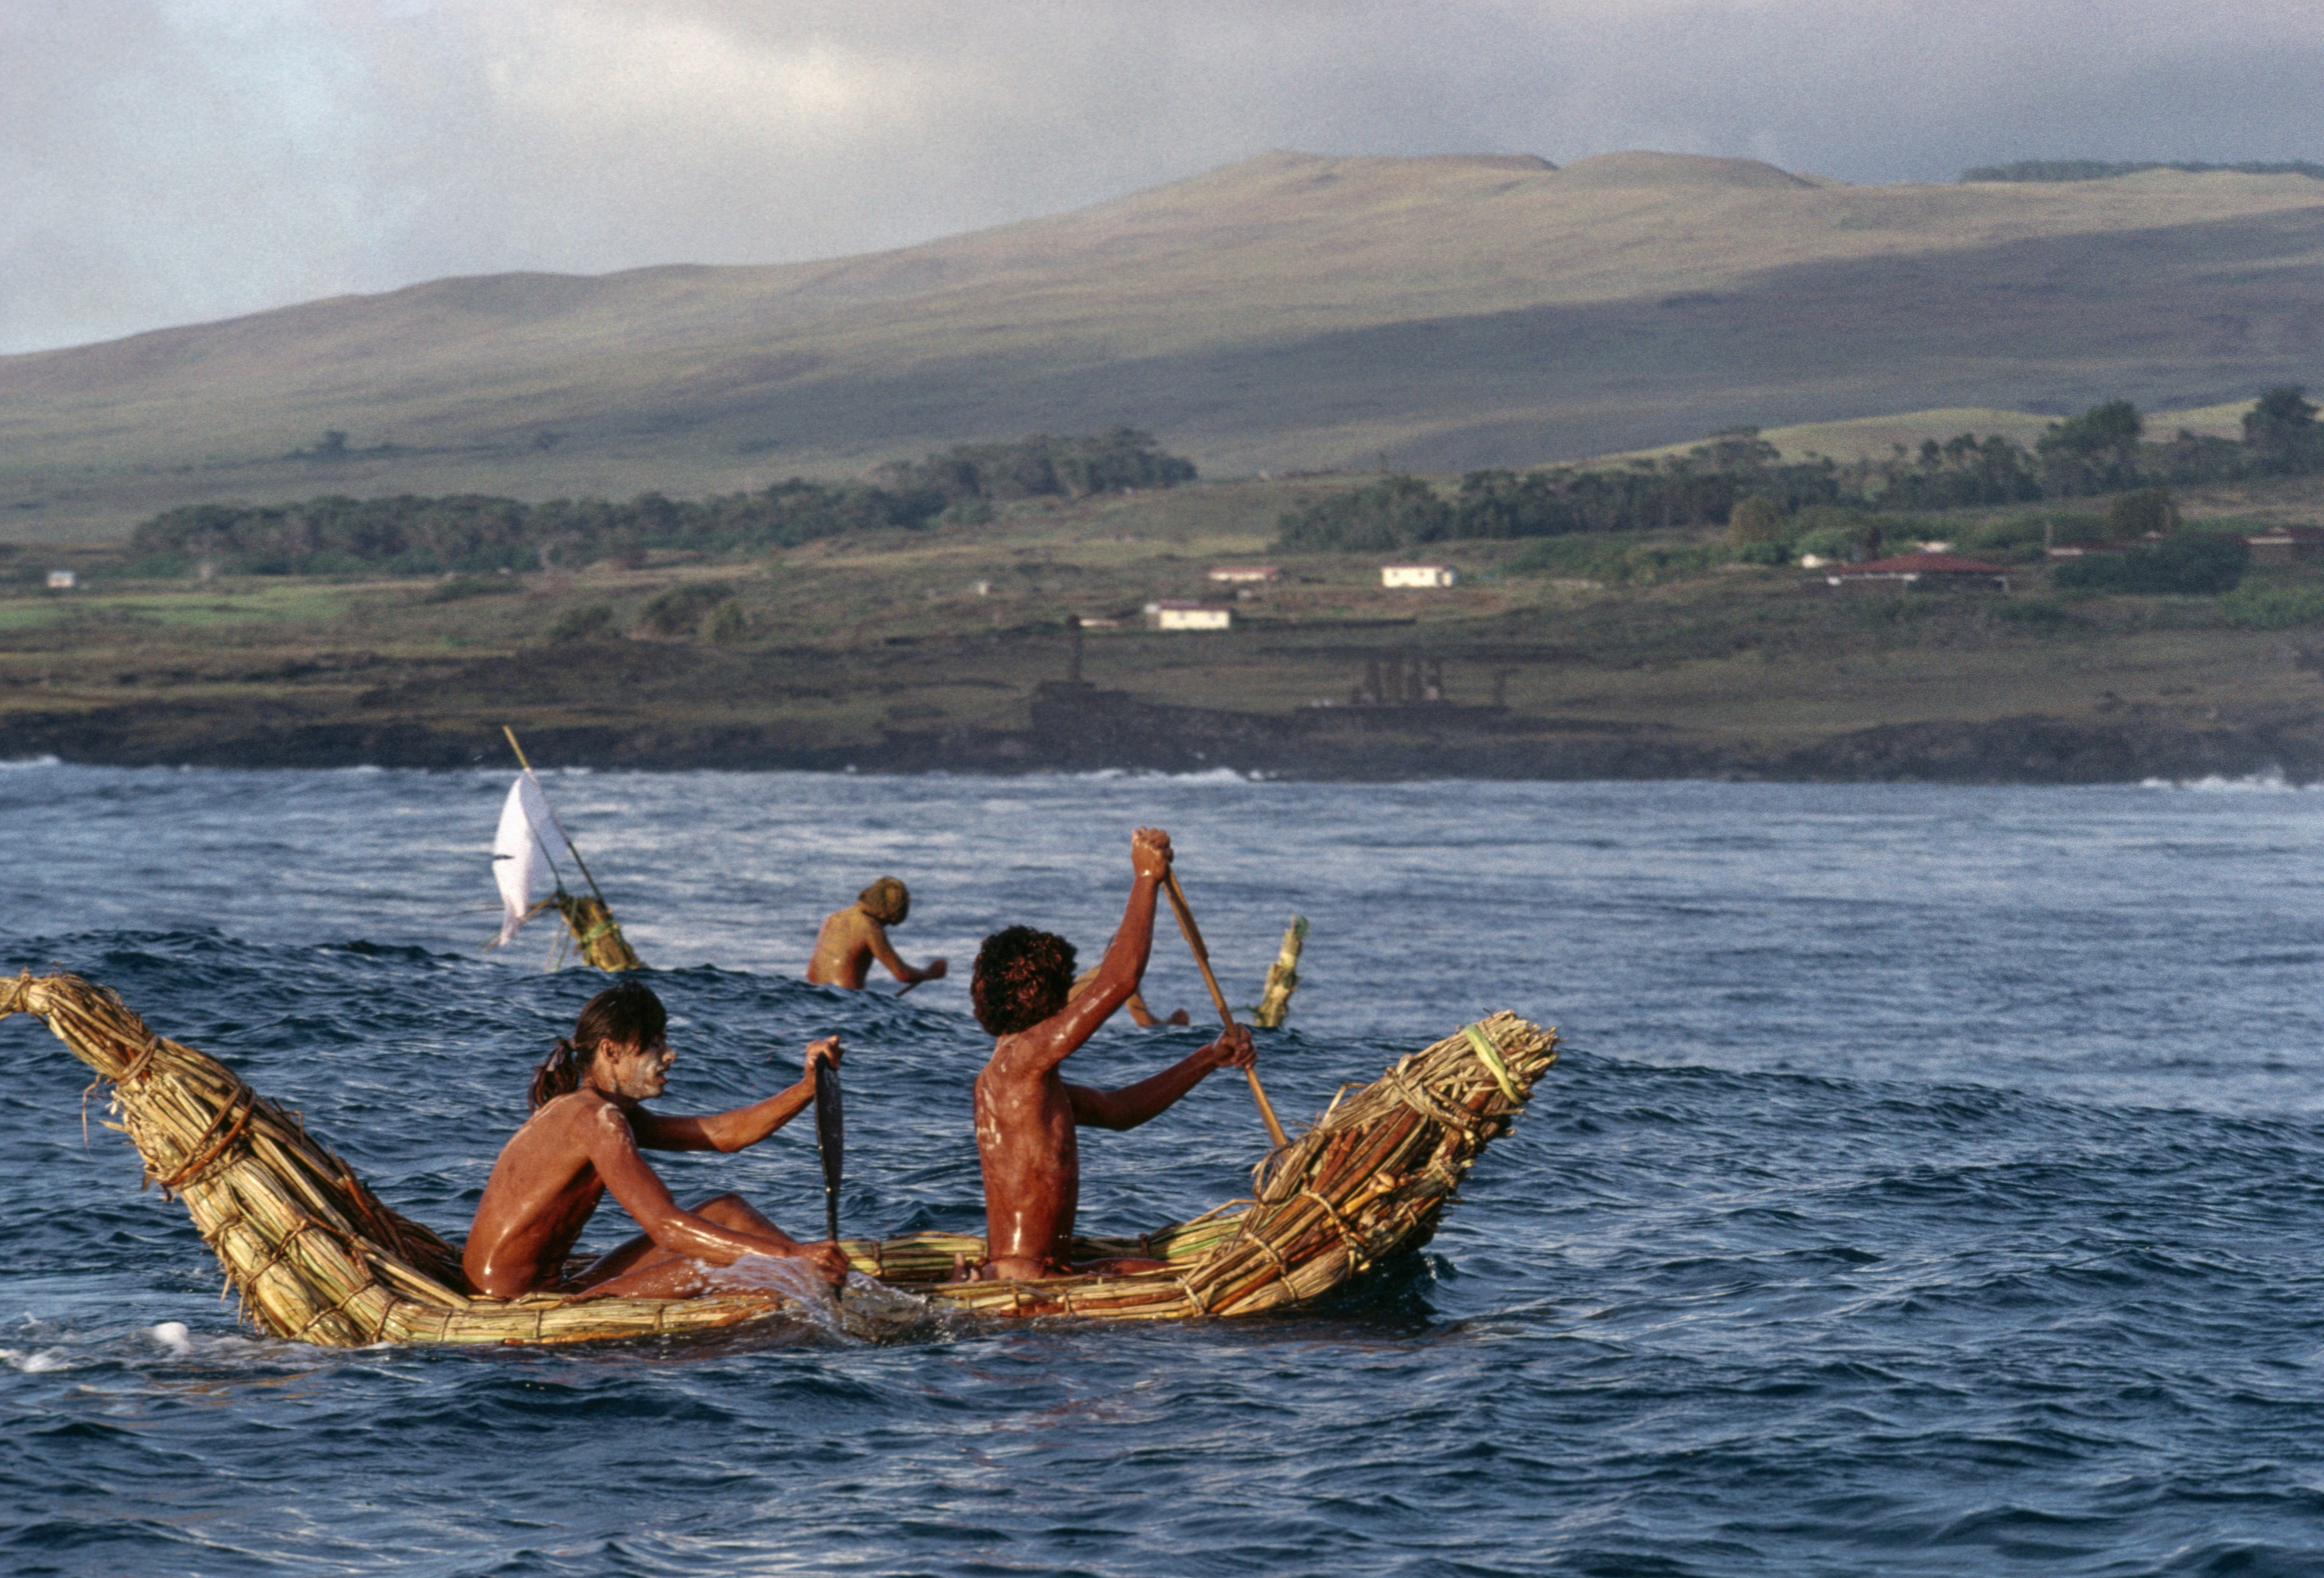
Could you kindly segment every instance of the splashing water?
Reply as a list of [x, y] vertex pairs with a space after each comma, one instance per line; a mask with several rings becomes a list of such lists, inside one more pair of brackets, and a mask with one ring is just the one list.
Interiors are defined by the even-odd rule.
[[837, 1292], [799, 1260], [787, 1257], [747, 1255], [712, 1274], [706, 1266], [706, 1280], [713, 1277], [720, 1290], [742, 1288], [776, 1292], [791, 1301], [800, 1317], [832, 1336], [864, 1343], [899, 1341], [923, 1334], [943, 1323], [943, 1313], [929, 1301], [851, 1270]]

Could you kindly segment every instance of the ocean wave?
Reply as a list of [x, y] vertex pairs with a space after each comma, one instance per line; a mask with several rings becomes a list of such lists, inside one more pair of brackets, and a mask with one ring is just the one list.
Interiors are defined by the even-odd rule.
[[0, 771], [17, 770], [31, 770], [60, 767], [63, 765], [61, 759], [52, 754], [43, 754], [36, 757], [10, 759], [0, 759]]

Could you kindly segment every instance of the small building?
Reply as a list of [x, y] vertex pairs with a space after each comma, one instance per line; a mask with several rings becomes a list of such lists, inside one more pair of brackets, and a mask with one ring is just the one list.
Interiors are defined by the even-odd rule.
[[1916, 586], [2008, 590], [2008, 567], [1944, 554], [1917, 552], [1857, 564], [1827, 566], [1822, 575], [1827, 585], [1833, 586], [1895, 587]]
[[1215, 582], [1238, 584], [1275, 582], [1280, 578], [1280, 568], [1271, 566], [1217, 566], [1208, 571], [1208, 578]]
[[2286, 525], [2246, 535], [2245, 540], [2250, 548], [2254, 562], [2266, 564], [2290, 563], [2324, 552], [2324, 527]]
[[2075, 559], [2092, 555], [2120, 554], [2127, 551], [2131, 544], [2120, 541], [2098, 540], [2086, 540], [2049, 545], [2045, 549], [2046, 557], [2061, 559]]
[[1148, 605], [1148, 615], [1153, 628], [1165, 631], [1211, 631], [1230, 629], [1231, 624], [1231, 610], [1226, 606], [1179, 600], [1167, 600]]
[[69, 569], [52, 569], [47, 574], [46, 584], [50, 590], [70, 590], [76, 588], [78, 584], [77, 573]]
[[1390, 588], [1434, 588], [1453, 586], [1457, 580], [1457, 572], [1452, 566], [1408, 564], [1383, 566], [1381, 572], [1383, 586]]

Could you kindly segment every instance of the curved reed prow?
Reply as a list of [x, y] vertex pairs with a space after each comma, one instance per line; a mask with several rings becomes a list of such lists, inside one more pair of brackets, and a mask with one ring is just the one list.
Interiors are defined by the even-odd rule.
[[1370, 1084], [1333, 1106], [1313, 1129], [1258, 1167], [1256, 1198], [1237, 1236], [1204, 1259], [1185, 1279], [1188, 1295], [1204, 1315], [1235, 1315], [1305, 1301], [1330, 1291], [1388, 1257], [1418, 1249], [1431, 1239], [1444, 1205], [1490, 1140], [1507, 1132], [1529, 1099], [1534, 1084], [1556, 1060], [1557, 1034], [1503, 1010], [1399, 1061]]
[[21, 1010], [41, 1018], [72, 1052], [112, 1086], [111, 1106], [145, 1163], [146, 1181], [182, 1199], [205, 1241], [216, 1250], [247, 1315], [275, 1335], [330, 1345], [361, 1344], [396, 1337], [396, 1306], [409, 1297], [441, 1306], [465, 1302], [457, 1252], [437, 1233], [383, 1205], [337, 1156], [307, 1134], [299, 1118], [263, 1097], [216, 1058], [156, 1035], [111, 992], [68, 974], [36, 978], [28, 973], [0, 983], [0, 1017]]

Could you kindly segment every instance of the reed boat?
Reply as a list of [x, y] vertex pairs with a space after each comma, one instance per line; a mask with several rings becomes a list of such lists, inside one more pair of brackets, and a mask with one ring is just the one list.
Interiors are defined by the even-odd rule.
[[[466, 1292], [456, 1247], [388, 1206], [292, 1112], [263, 1097], [216, 1057], [156, 1035], [110, 991], [67, 974], [0, 980], [0, 1019], [19, 1011], [37, 1016], [110, 1088], [110, 1107], [143, 1160], [145, 1182], [182, 1201], [253, 1324], [277, 1337], [333, 1347], [379, 1343], [545, 1344], [667, 1336], [730, 1328], [797, 1307], [775, 1289], [657, 1300], [539, 1294], [501, 1301]], [[1361, 1089], [1345, 1088], [1311, 1128], [1255, 1167], [1253, 1195], [1138, 1238], [1075, 1240], [1075, 1260], [1129, 1255], [1166, 1260], [1164, 1270], [952, 1284], [954, 1257], [982, 1258], [982, 1239], [939, 1232], [841, 1241], [856, 1270], [954, 1309], [979, 1314], [1139, 1320], [1249, 1315], [1312, 1302], [1431, 1239], [1444, 1206], [1489, 1142], [1508, 1130], [1555, 1056], [1557, 1035], [1502, 1011], [1405, 1057]]]

